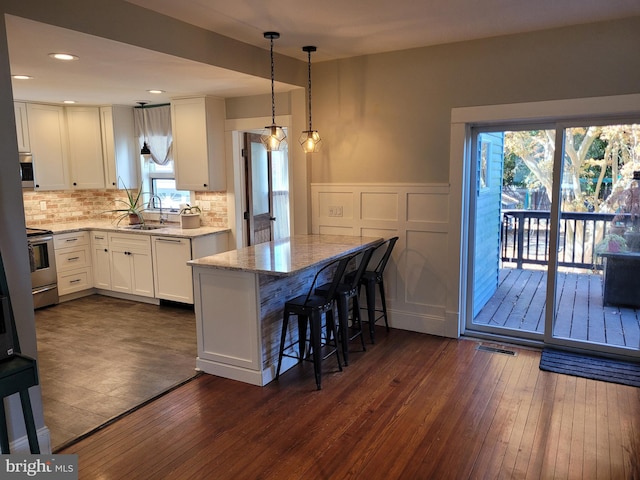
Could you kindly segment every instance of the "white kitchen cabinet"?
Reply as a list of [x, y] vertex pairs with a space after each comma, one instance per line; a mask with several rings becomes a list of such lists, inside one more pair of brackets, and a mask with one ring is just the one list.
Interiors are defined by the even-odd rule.
[[123, 188], [123, 184], [128, 188], [136, 188], [139, 184], [138, 166], [139, 152], [135, 136], [134, 119], [134, 111], [133, 107], [114, 105], [100, 108], [102, 141], [106, 188], [111, 189]]
[[150, 236], [134, 234], [118, 234], [108, 234], [111, 275], [111, 290], [118, 292], [148, 297], [154, 297], [153, 271]]
[[54, 190], [61, 190], [69, 188], [68, 153], [68, 143], [64, 108], [59, 106], [27, 103], [27, 109], [28, 127], [31, 150], [33, 154], [35, 185], [35, 191]]
[[103, 158], [99, 107], [65, 107], [69, 145], [69, 155], [71, 188], [76, 189], [96, 189], [105, 187], [104, 165]]
[[226, 232], [193, 238], [181, 238], [170, 236], [152, 236], [153, 267], [156, 298], [189, 304], [193, 304], [193, 284], [191, 267], [186, 263], [190, 260], [210, 255], [228, 250], [228, 237]]
[[225, 156], [224, 136], [225, 106], [224, 99], [212, 97], [200, 97], [171, 100], [173, 147], [173, 152], [175, 164], [176, 188], [180, 190], [201, 191], [226, 191]]
[[30, 152], [31, 150], [29, 135], [28, 125], [27, 108], [26, 103], [20, 102], [14, 102], [14, 109], [16, 125], [16, 129], [18, 148], [18, 152]]
[[107, 232], [97, 231], [90, 231], [92, 255], [93, 277], [93, 283], [95, 288], [107, 290], [111, 290], [111, 273], [108, 237]]
[[61, 296], [89, 289], [93, 287], [93, 281], [91, 255], [89, 237], [88, 232], [73, 232], [54, 235], [54, 244], [57, 272], [58, 289]]

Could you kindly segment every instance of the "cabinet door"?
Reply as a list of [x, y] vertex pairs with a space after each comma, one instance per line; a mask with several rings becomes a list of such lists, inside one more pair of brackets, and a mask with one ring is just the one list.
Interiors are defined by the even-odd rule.
[[131, 293], [142, 296], [150, 297], [154, 297], [153, 271], [151, 251], [133, 251], [130, 256], [131, 266], [131, 281], [132, 289]]
[[58, 106], [34, 104], [27, 104], [27, 111], [31, 149], [33, 154], [35, 185], [36, 191], [69, 189], [68, 156], [68, 152], [66, 128], [64, 109]]
[[176, 185], [179, 190], [205, 191], [221, 191], [226, 189], [224, 134], [225, 107], [224, 99], [208, 97], [173, 100], [171, 106], [174, 161], [175, 165]]
[[93, 265], [94, 287], [107, 290], [111, 290], [110, 259], [107, 237], [107, 234], [102, 232], [93, 232], [91, 235], [92, 259]]
[[100, 107], [103, 151], [103, 156], [105, 164], [106, 188], [113, 189], [122, 188], [122, 183], [130, 188], [139, 185], [137, 160], [139, 160], [139, 152], [136, 146], [134, 123], [133, 107], [120, 106]]
[[16, 124], [16, 129], [18, 148], [19, 152], [31, 152], [27, 119], [27, 108], [25, 103], [15, 102], [14, 105], [14, 109]]
[[66, 113], [69, 143], [69, 150], [71, 185], [74, 189], [92, 189], [105, 187], [104, 172], [104, 164], [102, 154], [102, 147], [99, 110], [97, 107], [66, 107]]
[[153, 237], [152, 246], [154, 265], [154, 274], [156, 298], [185, 303], [193, 304], [193, 291], [191, 267], [187, 265], [187, 261], [191, 260], [191, 243], [189, 239], [170, 237]]
[[126, 293], [131, 293], [132, 291], [131, 265], [130, 254], [125, 248], [119, 247], [110, 247], [109, 257], [110, 259], [111, 281], [111, 290]]

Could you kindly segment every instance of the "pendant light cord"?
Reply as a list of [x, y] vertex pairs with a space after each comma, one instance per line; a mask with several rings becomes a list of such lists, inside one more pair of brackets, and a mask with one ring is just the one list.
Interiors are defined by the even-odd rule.
[[312, 94], [311, 87], [311, 48], [308, 51], [308, 100], [309, 122], [309, 131], [312, 131], [312, 103], [311, 98]]
[[273, 49], [274, 39], [273, 34], [270, 38], [270, 48], [271, 70], [271, 85], [272, 107], [272, 125], [275, 125], [275, 101], [274, 78], [274, 60]]

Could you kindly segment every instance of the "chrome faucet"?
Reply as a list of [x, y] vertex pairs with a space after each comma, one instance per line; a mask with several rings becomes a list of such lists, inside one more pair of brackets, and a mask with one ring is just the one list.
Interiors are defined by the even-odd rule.
[[166, 216], [163, 213], [162, 202], [160, 196], [153, 194], [149, 200], [148, 205], [151, 206], [156, 207], [155, 201], [156, 199], [158, 203], [159, 213], [159, 223], [161, 224], [165, 224], [167, 220]]

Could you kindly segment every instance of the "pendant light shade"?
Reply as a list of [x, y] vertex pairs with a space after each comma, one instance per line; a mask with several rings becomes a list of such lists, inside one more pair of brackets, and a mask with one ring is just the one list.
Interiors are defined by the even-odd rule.
[[274, 79], [273, 40], [279, 38], [279, 33], [275, 32], [265, 32], [264, 37], [270, 40], [271, 77], [271, 88], [272, 110], [272, 123], [270, 126], [266, 126], [264, 132], [261, 136], [261, 141], [268, 151], [277, 151], [282, 149], [287, 144], [285, 143], [286, 135], [282, 127], [275, 124], [275, 102]]
[[146, 102], [137, 102], [140, 106], [142, 112], [143, 126], [143, 146], [141, 149], [140, 154], [145, 157], [149, 157], [151, 154], [147, 141], [145, 116], [144, 107], [146, 104]]
[[299, 139], [299, 141], [305, 153], [310, 153], [319, 152], [321, 145], [321, 139], [317, 130], [313, 130], [312, 125], [312, 112], [311, 89], [311, 53], [318, 49], [314, 46], [306, 46], [301, 49], [308, 53], [308, 102], [309, 124], [308, 130], [303, 131]]

